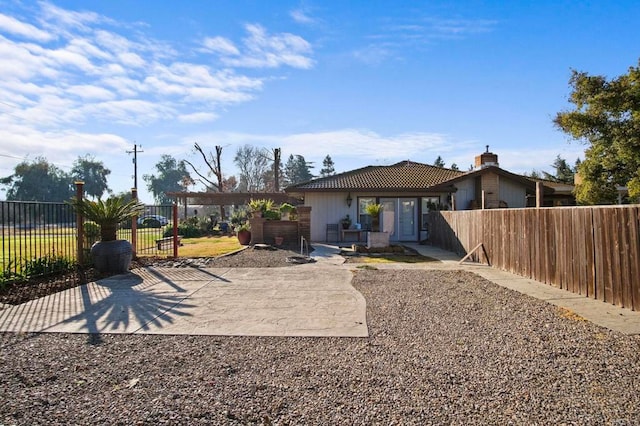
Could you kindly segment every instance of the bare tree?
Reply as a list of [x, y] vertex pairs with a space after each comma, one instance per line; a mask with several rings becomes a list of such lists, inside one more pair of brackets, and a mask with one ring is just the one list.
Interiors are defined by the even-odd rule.
[[281, 148], [275, 148], [271, 150], [266, 148], [262, 150], [262, 152], [266, 159], [270, 162], [272, 162], [271, 170], [267, 170], [265, 173], [265, 189], [276, 192], [280, 192], [280, 177], [282, 173], [281, 152]]
[[[215, 158], [211, 151], [207, 155], [198, 143], [194, 143], [194, 150], [199, 153], [202, 157], [209, 170], [206, 176], [199, 171], [191, 162], [184, 160], [185, 163], [188, 164], [199, 177], [199, 181], [205, 185], [208, 190], [215, 190], [218, 192], [224, 192], [224, 183], [221, 168], [221, 162], [222, 146], [215, 146], [216, 153]], [[213, 175], [216, 179], [216, 181], [211, 180], [209, 177]]]
[[[198, 143], [194, 143], [194, 150], [200, 154], [209, 170], [206, 175], [200, 172], [191, 162], [184, 160], [185, 163], [188, 164], [199, 177], [199, 181], [204, 184], [207, 190], [217, 192], [225, 192], [225, 188], [228, 186], [226, 181], [223, 178], [221, 167], [221, 162], [222, 146], [215, 146], [215, 157], [211, 151], [207, 154]], [[225, 213], [224, 206], [220, 204], [220, 216], [223, 221], [225, 218]], [[215, 177], [215, 181], [209, 178], [212, 176]]]
[[260, 149], [247, 144], [237, 149], [234, 161], [240, 172], [239, 187], [240, 191], [253, 192], [264, 191], [265, 187], [265, 175], [269, 167], [268, 164], [269, 160]]

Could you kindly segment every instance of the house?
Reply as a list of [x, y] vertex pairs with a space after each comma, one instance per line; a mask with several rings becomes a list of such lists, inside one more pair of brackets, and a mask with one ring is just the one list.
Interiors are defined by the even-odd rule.
[[[366, 231], [370, 229], [371, 219], [364, 211], [368, 204], [376, 203], [384, 206], [380, 222], [380, 230], [389, 232], [391, 242], [420, 241], [427, 237], [427, 215], [430, 209], [463, 210], [481, 208], [524, 208], [535, 204], [537, 182], [529, 178], [500, 169], [497, 155], [488, 151], [488, 145], [487, 150], [475, 158], [475, 167], [473, 171], [463, 172], [410, 161], [404, 161], [388, 166], [370, 166], [290, 186], [285, 189], [288, 194], [303, 197], [305, 206], [311, 206], [311, 241], [331, 241], [362, 240]], [[337, 235], [327, 232], [335, 230], [327, 226], [338, 224], [348, 215], [352, 222], [348, 230], [338, 230]], [[541, 189], [544, 198], [557, 196], [552, 185], [542, 182]]]

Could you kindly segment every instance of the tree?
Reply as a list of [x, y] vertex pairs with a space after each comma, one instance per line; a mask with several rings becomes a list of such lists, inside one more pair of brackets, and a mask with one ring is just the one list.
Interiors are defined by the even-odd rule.
[[95, 198], [100, 198], [105, 192], [110, 193], [107, 182], [107, 176], [112, 172], [104, 166], [104, 164], [100, 161], [94, 160], [96, 159], [92, 156], [88, 154], [83, 157], [79, 157], [74, 163], [71, 173], [72, 178], [76, 181], [84, 181], [84, 193], [89, 196]]
[[166, 192], [178, 192], [185, 191], [189, 186], [195, 184], [187, 169], [184, 161], [178, 161], [170, 155], [164, 154], [155, 166], [156, 170], [158, 171], [158, 175], [144, 175], [143, 178], [147, 183], [148, 190], [152, 192], [157, 203], [160, 204], [167, 204], [171, 203], [172, 199], [166, 195]]
[[445, 166], [445, 164], [441, 156], [438, 156], [434, 162], [433, 165], [437, 167], [444, 168]]
[[0, 184], [8, 186], [6, 199], [12, 201], [28, 201], [61, 202], [69, 199], [73, 194], [72, 177], [42, 157], [38, 157], [30, 162], [24, 161], [17, 165], [14, 170], [14, 174], [4, 178], [0, 179]]
[[[574, 180], [574, 175], [577, 168], [573, 168], [568, 165], [567, 161], [558, 155], [551, 166], [555, 171], [554, 175], [545, 171], [539, 171], [534, 169], [529, 173], [524, 173], [524, 175], [534, 179], [541, 179], [561, 183], [573, 184]], [[580, 162], [578, 158], [576, 164], [577, 166]]]
[[640, 67], [630, 67], [627, 74], [608, 80], [603, 76], [591, 76], [584, 72], [573, 71], [569, 83], [572, 88], [570, 99], [575, 108], [569, 111], [558, 112], [554, 120], [555, 125], [575, 139], [585, 142], [588, 146], [585, 152], [585, 157], [578, 169], [581, 181], [576, 188], [576, 198], [579, 203], [586, 204], [614, 203], [618, 195], [617, 186], [626, 186], [632, 199], [640, 197]]
[[[205, 185], [207, 191], [211, 191], [224, 192], [224, 181], [221, 168], [221, 164], [222, 146], [215, 146], [216, 153], [215, 157], [211, 151], [207, 155], [199, 144], [195, 143], [193, 149], [201, 155], [208, 169], [206, 175], [201, 173], [192, 163], [186, 160], [183, 160], [185, 164], [189, 165], [199, 177], [199, 181]], [[213, 176], [217, 179], [214, 181], [209, 178]]]
[[320, 171], [320, 173], [321, 177], [325, 177], [330, 176], [335, 174], [334, 162], [333, 161], [330, 156], [331, 155], [328, 155], [324, 158], [323, 163], [323, 167]]
[[535, 169], [533, 169], [530, 173], [526, 173], [525, 171], [524, 175], [533, 179], [542, 179], [543, 177], [542, 173]]
[[238, 189], [243, 192], [255, 192], [264, 191], [265, 187], [265, 179], [268, 169], [268, 159], [259, 148], [245, 144], [237, 149], [234, 162], [240, 171]]
[[280, 190], [280, 184], [282, 173], [281, 150], [280, 148], [275, 148], [271, 150], [266, 148], [262, 150], [262, 154], [268, 161], [272, 163], [271, 167], [265, 171], [264, 180], [266, 191], [279, 192]]
[[314, 176], [311, 174], [310, 169], [313, 168], [312, 163], [306, 161], [302, 155], [290, 155], [286, 164], [285, 163], [284, 171], [288, 184], [292, 185], [311, 180]]
[[562, 183], [573, 184], [574, 180], [575, 169], [568, 165], [567, 161], [558, 155], [551, 166], [555, 169], [555, 174], [551, 175], [544, 173], [546, 178], [553, 181]]
[[451, 170], [455, 171], [459, 171], [459, 168], [456, 163], [452, 163], [450, 167]]

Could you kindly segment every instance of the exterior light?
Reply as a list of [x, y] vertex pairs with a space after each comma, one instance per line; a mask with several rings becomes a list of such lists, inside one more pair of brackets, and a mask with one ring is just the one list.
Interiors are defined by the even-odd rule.
[[352, 202], [352, 198], [349, 192], [346, 199], [347, 206], [350, 207], [351, 207]]

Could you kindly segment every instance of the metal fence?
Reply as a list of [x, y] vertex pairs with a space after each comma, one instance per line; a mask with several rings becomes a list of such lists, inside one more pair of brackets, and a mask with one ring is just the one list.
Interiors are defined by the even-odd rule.
[[64, 269], [75, 263], [77, 247], [76, 216], [71, 207], [64, 203], [23, 202], [1, 201], [0, 206], [0, 219], [2, 256], [0, 266], [0, 277], [6, 280], [20, 276], [29, 276], [42, 275]]
[[[23, 278], [44, 275], [75, 268], [77, 259], [77, 231], [76, 214], [68, 203], [26, 202], [16, 201], [0, 201], [0, 222], [2, 255], [0, 259], [0, 282], [12, 281]], [[173, 205], [156, 206], [150, 205], [145, 207], [145, 214], [136, 219], [134, 227], [133, 220], [121, 223], [117, 234], [119, 239], [125, 239], [135, 244], [134, 250], [137, 256], [173, 256], [172, 238], [164, 236], [170, 234], [173, 221]], [[87, 255], [84, 259], [89, 259], [88, 253], [92, 244], [100, 238], [97, 232], [88, 232], [86, 222], [82, 245]], [[132, 231], [136, 227], [135, 238]]]

